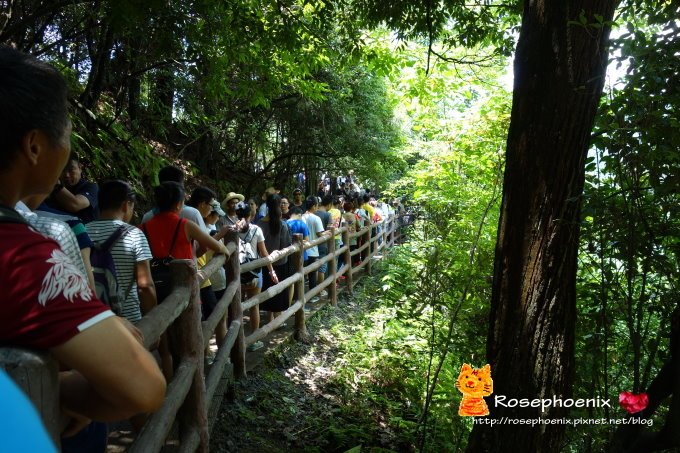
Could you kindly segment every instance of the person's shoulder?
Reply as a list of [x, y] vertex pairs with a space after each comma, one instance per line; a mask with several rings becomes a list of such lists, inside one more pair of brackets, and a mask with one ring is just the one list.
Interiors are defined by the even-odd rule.
[[62, 256], [67, 257], [62, 251], [57, 241], [38, 232], [28, 225], [22, 224], [6, 224], [0, 224], [0, 233], [5, 239], [0, 244], [0, 261], [4, 269], [10, 269], [14, 272], [20, 272], [27, 271], [26, 277], [34, 276], [38, 278], [35, 265], [43, 265], [46, 263], [53, 263]]
[[45, 236], [34, 226], [29, 223], [31, 222], [21, 223], [7, 222], [5, 223], [0, 223], [0, 234], [3, 238], [2, 245], [6, 247], [15, 247], [27, 243], [42, 243], [44, 242], [57, 244], [53, 240]]
[[64, 235], [75, 238], [75, 234], [70, 226], [65, 222], [56, 218], [42, 217], [32, 213], [31, 217], [27, 217], [27, 220], [38, 229], [42, 230], [49, 235], [52, 235], [60, 237]]
[[200, 212], [195, 208], [191, 206], [185, 205], [184, 205], [181, 212], [181, 216], [185, 218], [197, 216], [200, 216]]
[[98, 193], [98, 185], [95, 183], [90, 181], [83, 178], [76, 185], [70, 189], [76, 195], [80, 194], [85, 195], [94, 195]]
[[190, 220], [197, 224], [203, 228], [205, 228], [204, 221], [200, 212], [196, 208], [189, 206], [185, 205], [182, 209], [181, 214], [180, 212], [180, 217]]
[[128, 242], [132, 242], [136, 244], [148, 244], [146, 237], [142, 230], [137, 226], [121, 221], [116, 221], [115, 225], [119, 227], [121, 226], [124, 227], [124, 233], [125, 231], [124, 239]]
[[97, 191], [98, 189], [98, 184], [94, 182], [88, 180], [84, 180], [84, 182], [83, 187], [87, 189], [88, 190], [92, 190]]
[[145, 223], [152, 219], [154, 217], [155, 213], [153, 209], [152, 209], [148, 211], [142, 216], [141, 224]]
[[92, 236], [97, 236], [105, 234], [110, 234], [117, 226], [113, 220], [105, 219], [95, 220], [86, 224], [85, 225], [85, 231]]
[[250, 223], [248, 224], [249, 228], [248, 232], [254, 232], [256, 235], [258, 232], [262, 232], [262, 228], [258, 225], [253, 223]]

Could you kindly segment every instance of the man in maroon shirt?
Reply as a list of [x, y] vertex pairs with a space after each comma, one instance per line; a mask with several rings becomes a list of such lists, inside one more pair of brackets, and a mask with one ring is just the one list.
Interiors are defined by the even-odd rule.
[[60, 393], [62, 409], [76, 420], [86, 418], [102, 421], [120, 420], [138, 413], [155, 411], [163, 403], [166, 383], [155, 361], [126, 324], [97, 299], [88, 286], [86, 279], [55, 242], [41, 235], [24, 223], [12, 208], [20, 200], [28, 196], [50, 193], [69, 158], [71, 125], [67, 109], [67, 87], [60, 74], [52, 67], [34, 58], [7, 47], [0, 46], [0, 237], [0, 345], [32, 348], [49, 350], [64, 368], [73, 370], [60, 376]]

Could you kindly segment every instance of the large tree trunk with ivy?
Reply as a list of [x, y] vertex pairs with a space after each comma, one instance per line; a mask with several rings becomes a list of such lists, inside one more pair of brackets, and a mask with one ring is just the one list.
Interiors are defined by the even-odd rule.
[[[515, 76], [512, 115], [508, 138], [503, 198], [497, 242], [487, 353], [494, 381], [494, 394], [514, 398], [570, 398], [574, 374], [575, 288], [579, 234], [580, 198], [583, 192], [585, 159], [595, 115], [603, 88], [607, 59], [608, 24], [619, 0], [590, 0], [562, 1], [536, 0], [525, 2], [523, 20], [514, 63]], [[560, 424], [550, 425], [476, 424], [470, 438], [468, 451], [505, 451], [509, 448], [519, 448], [523, 451], [546, 452], [560, 451], [565, 426]], [[492, 419], [560, 418], [566, 415], [566, 409], [558, 408], [541, 413], [540, 408], [496, 407], [492, 396], [489, 403]]]

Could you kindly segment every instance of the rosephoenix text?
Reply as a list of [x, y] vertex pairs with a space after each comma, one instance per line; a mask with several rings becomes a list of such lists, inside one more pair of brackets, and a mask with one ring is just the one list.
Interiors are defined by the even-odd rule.
[[583, 399], [570, 399], [572, 398], [563, 399], [553, 396], [553, 398], [533, 399], [521, 398], [523, 399], [512, 398], [508, 399], [506, 395], [494, 395], [494, 403], [495, 407], [529, 407], [536, 408], [540, 407], [543, 413], [549, 408], [562, 407], [568, 408], [575, 407], [579, 408], [586, 407], [595, 407], [602, 408], [607, 407], [612, 408], [609, 400], [601, 398]]

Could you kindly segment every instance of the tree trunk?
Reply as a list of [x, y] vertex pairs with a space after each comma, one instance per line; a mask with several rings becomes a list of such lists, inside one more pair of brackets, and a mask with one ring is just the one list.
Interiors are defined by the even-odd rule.
[[[114, 36], [113, 28], [108, 24], [101, 24], [103, 28], [99, 34], [97, 42], [92, 44], [92, 48], [90, 53], [91, 67], [86, 87], [80, 97], [82, 103], [88, 110], [94, 110], [105, 87], [111, 60], [111, 50], [113, 46]], [[95, 124], [88, 120], [88, 129], [93, 130], [97, 127]]]
[[[602, 91], [607, 61], [608, 26], [597, 26], [597, 15], [606, 22], [611, 20], [618, 0], [576, 0], [571, 2], [536, 0], [525, 2], [523, 19], [514, 65], [515, 80], [511, 122], [508, 136], [503, 198], [497, 241], [487, 353], [494, 381], [494, 395], [488, 398], [492, 418], [557, 418], [567, 415], [564, 408], [550, 409], [543, 413], [538, 408], [496, 407], [494, 396], [503, 395], [508, 398], [570, 398], [574, 370], [575, 287], [579, 230], [579, 210], [584, 181], [584, 164], [594, 118]], [[510, 446], [521, 446], [522, 451], [543, 452], [559, 451], [565, 425], [475, 424], [467, 451], [505, 451]], [[585, 25], [573, 25], [570, 21], [579, 22], [580, 14], [587, 20]]]
[[155, 138], [161, 140], [169, 135], [172, 127], [172, 117], [174, 97], [174, 82], [172, 69], [166, 67], [157, 70], [154, 77], [155, 81], [152, 100], [153, 106], [149, 109], [154, 112], [155, 130]]

